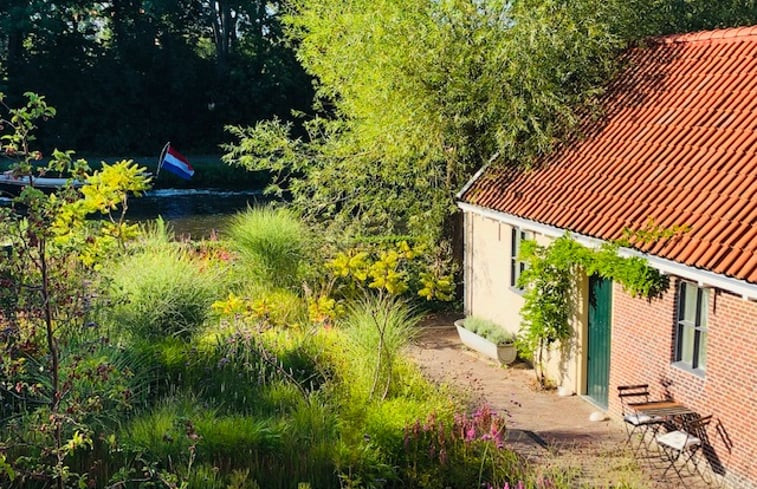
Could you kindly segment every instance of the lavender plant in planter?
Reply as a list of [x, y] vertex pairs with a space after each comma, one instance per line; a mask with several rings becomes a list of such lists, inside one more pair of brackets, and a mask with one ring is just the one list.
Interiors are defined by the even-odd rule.
[[462, 343], [466, 346], [502, 364], [510, 364], [515, 361], [517, 354], [516, 348], [514, 343], [515, 339], [514, 335], [506, 331], [500, 326], [494, 322], [473, 316], [455, 321], [455, 325]]

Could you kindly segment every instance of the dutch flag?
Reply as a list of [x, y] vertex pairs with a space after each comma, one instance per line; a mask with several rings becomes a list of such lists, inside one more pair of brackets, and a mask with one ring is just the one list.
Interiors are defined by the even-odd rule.
[[169, 145], [167, 145], [160, 167], [184, 179], [189, 180], [194, 174], [194, 170], [187, 160], [187, 158]]

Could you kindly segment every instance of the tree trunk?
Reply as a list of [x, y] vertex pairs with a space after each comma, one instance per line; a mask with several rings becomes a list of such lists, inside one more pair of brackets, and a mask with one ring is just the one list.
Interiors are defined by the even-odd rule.
[[[53, 327], [53, 320], [52, 307], [49, 286], [49, 280], [47, 267], [46, 244], [45, 238], [39, 240], [38, 246], [42, 284], [41, 285], [41, 290], [47, 341], [51, 360], [51, 381], [52, 385], [51, 396], [52, 400], [51, 407], [51, 417], [55, 425], [55, 429], [54, 433], [57, 462], [57, 467], [61, 469], [62, 461], [61, 449], [62, 447], [62, 426], [58, 415], [60, 408], [59, 373], [59, 356], [57, 344]], [[56, 479], [56, 488], [63, 489], [63, 479], [59, 475]]]

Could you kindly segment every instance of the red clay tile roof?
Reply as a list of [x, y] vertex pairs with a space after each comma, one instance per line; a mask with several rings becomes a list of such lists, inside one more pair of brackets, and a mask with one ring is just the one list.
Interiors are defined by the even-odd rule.
[[585, 119], [582, 139], [564, 145], [542, 159], [536, 170], [528, 171], [491, 166], [461, 194], [461, 201], [606, 240], [621, 239], [624, 228], [642, 229], [650, 216], [660, 227], [689, 226], [691, 230], [676, 238], [635, 246], [653, 255], [757, 284], [757, 86], [757, 26], [659, 37], [627, 52], [630, 62], [609, 88], [601, 102], [606, 114], [600, 121]]

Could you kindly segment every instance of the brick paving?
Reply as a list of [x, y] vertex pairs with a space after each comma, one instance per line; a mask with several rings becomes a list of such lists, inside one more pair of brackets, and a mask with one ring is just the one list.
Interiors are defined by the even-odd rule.
[[508, 439], [513, 449], [538, 465], [554, 465], [575, 471], [577, 482], [594, 487], [618, 486], [639, 489], [669, 489], [673, 488], [702, 489], [718, 485], [705, 483], [697, 477], [685, 477], [682, 482], [672, 471], [661, 481], [663, 466], [656, 456], [636, 459], [624, 447], [625, 431], [620, 422], [612, 420], [593, 422], [588, 418], [597, 409], [579, 396], [560, 397], [553, 391], [537, 390], [534, 371], [522, 362], [509, 367], [502, 367], [478, 356], [461, 345], [451, 318], [440, 317], [431, 320], [425, 325], [409, 353], [426, 375], [434, 381], [447, 383], [467, 391], [473, 400], [486, 402], [508, 419]]

